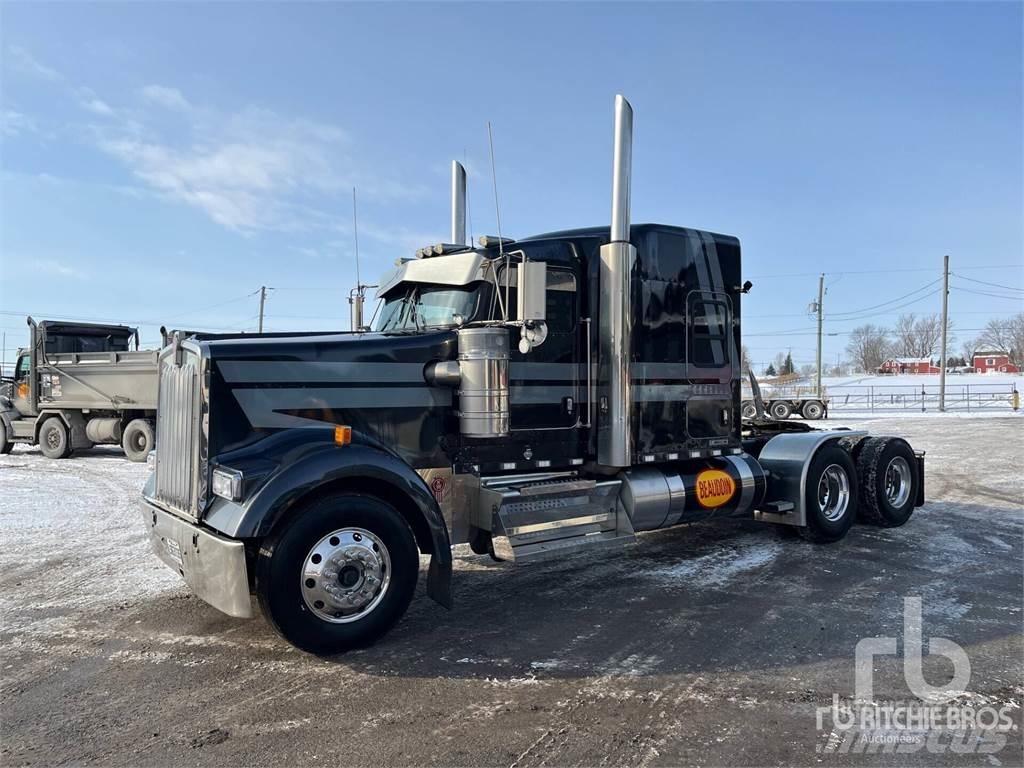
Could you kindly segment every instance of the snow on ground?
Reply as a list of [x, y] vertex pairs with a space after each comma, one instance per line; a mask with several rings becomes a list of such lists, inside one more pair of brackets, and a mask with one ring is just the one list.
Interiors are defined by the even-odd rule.
[[[17, 589], [0, 592], [0, 612], [6, 630], [43, 620], [59, 631], [67, 605], [88, 604], [98, 610], [174, 592], [185, 592], [181, 579], [148, 553], [139, 500], [149, 470], [145, 464], [128, 462], [119, 448], [101, 447], [75, 453], [71, 458], [55, 461], [44, 458], [35, 447], [16, 445], [10, 455], [0, 457], [0, 539], [8, 583], [13, 579]], [[48, 540], [54, 544], [50, 554], [39, 542]]]

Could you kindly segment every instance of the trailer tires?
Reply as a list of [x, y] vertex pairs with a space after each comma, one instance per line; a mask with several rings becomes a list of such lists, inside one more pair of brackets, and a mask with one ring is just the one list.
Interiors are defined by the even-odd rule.
[[137, 418], [129, 422], [125, 428], [122, 437], [122, 447], [128, 459], [134, 462], [145, 462], [149, 453], [153, 450], [155, 442], [154, 430], [151, 423], [145, 419]]
[[805, 402], [802, 409], [802, 414], [805, 419], [812, 420], [819, 420], [824, 416], [825, 410], [824, 404], [820, 401], [816, 400], [810, 400]]
[[819, 543], [831, 543], [843, 538], [847, 534], [857, 515], [858, 503], [858, 479], [855, 465], [850, 453], [836, 444], [826, 444], [815, 453], [808, 468], [805, 490], [806, 526], [800, 530], [804, 538]]
[[403, 615], [413, 595], [419, 572], [419, 553], [412, 530], [395, 507], [375, 497], [349, 492], [325, 493], [294, 511], [289, 522], [260, 543], [255, 565], [255, 590], [264, 614], [279, 633], [297, 647], [318, 655], [331, 655], [371, 644], [387, 632]]
[[770, 415], [777, 420], [785, 420], [789, 418], [793, 411], [791, 404], [786, 401], [774, 401], [770, 407]]
[[70, 455], [71, 447], [70, 432], [61, 418], [52, 415], [44, 421], [39, 431], [39, 443], [40, 449], [44, 456], [51, 459], [62, 459]]
[[860, 489], [860, 504], [857, 517], [860, 521], [885, 527], [898, 527], [906, 523], [912, 515], [915, 506], [919, 484], [918, 463], [912, 448], [904, 439], [892, 437], [874, 437], [865, 439], [858, 447], [857, 466]]
[[751, 401], [743, 401], [741, 408], [741, 415], [743, 419], [751, 419], [755, 418], [757, 413], [755, 404]]

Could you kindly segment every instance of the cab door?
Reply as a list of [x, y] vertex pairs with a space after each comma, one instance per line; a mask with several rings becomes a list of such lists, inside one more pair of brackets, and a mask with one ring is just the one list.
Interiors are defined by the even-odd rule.
[[[519, 352], [520, 329], [510, 329], [510, 429], [514, 432], [534, 430], [568, 430], [577, 427], [581, 420], [581, 389], [579, 272], [575, 264], [549, 260], [547, 264], [546, 303], [546, 317], [547, 335], [543, 342], [526, 353]], [[509, 279], [509, 317], [517, 317], [516, 292], [516, 274], [513, 266]], [[498, 269], [499, 285], [504, 288], [505, 274], [503, 269]]]
[[30, 354], [26, 352], [19, 355], [16, 364], [12, 397], [13, 404], [18, 413], [24, 416], [30, 416], [35, 415], [35, 409], [33, 408], [31, 394], [32, 387], [31, 374], [32, 370]]

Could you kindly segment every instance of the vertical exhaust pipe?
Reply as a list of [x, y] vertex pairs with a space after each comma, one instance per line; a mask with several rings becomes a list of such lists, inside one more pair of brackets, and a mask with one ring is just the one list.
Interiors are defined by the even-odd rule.
[[610, 467], [629, 467], [632, 463], [632, 425], [630, 416], [632, 403], [631, 357], [632, 315], [631, 275], [636, 259], [636, 249], [630, 242], [630, 201], [633, 112], [629, 103], [621, 94], [615, 98], [612, 191], [612, 211], [609, 243], [600, 247], [600, 301], [598, 435], [598, 463]]
[[452, 161], [451, 178], [451, 238], [449, 242], [453, 244], [466, 245], [466, 205], [467, 185], [465, 168], [457, 161]]

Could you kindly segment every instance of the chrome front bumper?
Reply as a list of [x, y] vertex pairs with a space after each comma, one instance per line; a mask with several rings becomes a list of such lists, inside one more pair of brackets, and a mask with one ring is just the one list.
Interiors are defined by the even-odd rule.
[[166, 565], [178, 572], [196, 595], [215, 608], [233, 617], [252, 618], [254, 614], [249, 589], [244, 546], [242, 542], [224, 537], [175, 516], [144, 500], [142, 511], [143, 520], [154, 552]]

